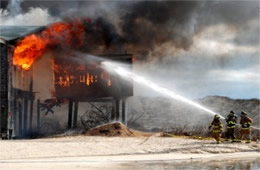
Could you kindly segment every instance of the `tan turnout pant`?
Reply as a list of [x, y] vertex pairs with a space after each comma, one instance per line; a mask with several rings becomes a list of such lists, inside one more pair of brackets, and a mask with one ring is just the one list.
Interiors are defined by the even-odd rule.
[[221, 133], [217, 132], [213, 132], [213, 137], [218, 143], [220, 141]]
[[251, 140], [250, 133], [251, 135], [251, 130], [249, 129], [241, 129], [240, 132], [240, 140], [244, 140], [243, 139], [250, 141]]

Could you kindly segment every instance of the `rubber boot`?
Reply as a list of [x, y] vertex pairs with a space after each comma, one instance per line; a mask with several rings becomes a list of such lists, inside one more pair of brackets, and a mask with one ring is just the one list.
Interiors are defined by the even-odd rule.
[[246, 143], [251, 143], [251, 140], [247, 140]]
[[239, 139], [236, 140], [237, 143], [241, 143], [241, 140]]

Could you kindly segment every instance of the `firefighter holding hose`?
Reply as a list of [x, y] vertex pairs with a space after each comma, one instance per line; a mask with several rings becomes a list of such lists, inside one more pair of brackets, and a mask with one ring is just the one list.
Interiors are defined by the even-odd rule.
[[227, 141], [231, 138], [232, 139], [232, 143], [236, 142], [235, 133], [235, 129], [237, 121], [237, 117], [233, 111], [230, 111], [230, 112], [227, 117], [226, 120], [227, 125], [227, 129], [225, 137], [226, 137], [225, 141]]
[[246, 143], [250, 143], [251, 142], [251, 138], [250, 136], [251, 132], [251, 128], [252, 120], [250, 117], [249, 118], [247, 113], [242, 111], [241, 114], [241, 118], [240, 122], [241, 126], [240, 134], [240, 138], [241, 142], [240, 140], [241, 143], [242, 139], [244, 139], [245, 136], [247, 141]]
[[220, 142], [221, 132], [222, 134], [223, 129], [223, 125], [220, 119], [220, 117], [217, 113], [214, 117], [214, 118], [210, 126], [209, 127], [210, 130], [212, 127], [212, 133], [214, 138], [217, 142], [218, 145]]

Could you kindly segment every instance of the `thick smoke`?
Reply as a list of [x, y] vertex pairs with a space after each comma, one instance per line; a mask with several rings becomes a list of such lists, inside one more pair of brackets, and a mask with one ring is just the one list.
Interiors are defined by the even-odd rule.
[[84, 22], [85, 38], [85, 44], [83, 49], [81, 50], [87, 53], [102, 53], [107, 52], [105, 53], [112, 52], [122, 52], [123, 47], [125, 42], [122, 36], [117, 33], [115, 26], [103, 18], [98, 18], [85, 23]]
[[[174, 54], [180, 50], [189, 50], [193, 44], [195, 36], [209, 26], [224, 23], [235, 27], [239, 27], [246, 24], [254, 15], [257, 16], [256, 10], [247, 10], [255, 7], [255, 2], [243, 3], [245, 2], [235, 2], [201, 1], [128, 1], [107, 2], [79, 1], [35, 1], [11, 0], [6, 7], [2, 6], [1, 19], [1, 25], [45, 25], [66, 18], [83, 18], [88, 17], [92, 19], [92, 23], [86, 27], [86, 41], [89, 41], [86, 51], [107, 52], [121, 52], [127, 50], [139, 55], [139, 59], [151, 57], [162, 57], [170, 54], [169, 52]], [[244, 6], [247, 9], [243, 10]]]
[[[84, 24], [85, 34], [85, 41], [84, 48], [80, 49], [81, 52], [94, 54], [101, 53], [121, 53], [127, 51], [135, 54], [138, 60], [146, 61], [142, 63], [135, 64], [140, 67], [134, 70], [142, 72], [145, 75], [152, 77], [161, 82], [164, 76], [170, 74], [172, 78], [165, 78], [165, 81], [170, 87], [174, 86], [181, 91], [190, 89], [189, 94], [197, 92], [201, 95], [201, 87], [208, 83], [208, 86], [217, 88], [204, 91], [203, 96], [209, 94], [209, 91], [216, 91], [219, 87], [218, 83], [222, 85], [226, 83], [230, 76], [223, 77], [223, 82], [216, 82], [213, 78], [216, 72], [226, 76], [226, 72], [236, 71], [236, 75], [249, 72], [258, 73], [253, 68], [259, 68], [259, 1], [231, 1], [227, 2], [221, 1], [117, 1], [110, 2], [98, 1], [25, 1], [21, 5], [22, 9], [22, 13], [11, 18], [10, 12], [6, 6], [1, 15], [1, 24], [21, 24], [40, 25], [39, 22], [49, 24], [58, 20], [64, 21], [88, 17], [92, 21]], [[44, 11], [43, 15], [39, 15], [40, 11]], [[38, 9], [38, 13], [32, 12]], [[35, 16], [31, 18], [27, 16]]]
[[[20, 6], [22, 1], [23, 0], [13, 0], [8, 5], [7, 9], [9, 13], [2, 24], [5, 25], [17, 24], [22, 25], [33, 25], [48, 24], [57, 20], [57, 16], [62, 20], [72, 19], [75, 18], [88, 16], [93, 17], [91, 24], [86, 25], [85, 29], [86, 35], [86, 45], [84, 51], [89, 52], [101, 53], [108, 52], [115, 52], [119, 53], [127, 50], [138, 54], [139, 58], [146, 58], [153, 53], [158, 46], [162, 46], [166, 44], [176, 48], [187, 50], [192, 44], [194, 18], [201, 3], [196, 2], [156, 1], [128, 2], [108, 3], [106, 8], [103, 3], [98, 2], [96, 3], [90, 2], [72, 1], [62, 4], [55, 1], [53, 2], [57, 8], [54, 11], [50, 4], [51, 3], [41, 2], [36, 2], [30, 3], [27, 1], [21, 4], [26, 13], [23, 14]], [[80, 9], [80, 6], [83, 6], [87, 13]], [[40, 17], [41, 19], [32, 18], [34, 16]], [[42, 7], [42, 8], [37, 7], [37, 4]], [[111, 19], [110, 14], [114, 17]], [[71, 6], [70, 11], [68, 6]]]
[[193, 32], [188, 29], [190, 29], [189, 25], [192, 21], [193, 16], [196, 12], [200, 4], [196, 2], [164, 1], [166, 2], [155, 1], [151, 2], [146, 1], [144, 2], [139, 2], [134, 4], [129, 7], [126, 13], [122, 18], [122, 29], [123, 35], [132, 52], [138, 50], [139, 53], [147, 53], [154, 50], [157, 46], [161, 46], [166, 43], [170, 43], [174, 47], [186, 50], [192, 45], [192, 40]]
[[174, 47], [176, 49], [188, 50], [192, 44], [193, 40], [194, 29], [193, 29], [195, 22], [194, 18], [201, 4], [196, 2], [189, 2], [151, 1], [128, 3], [122, 5], [122, 10], [118, 11], [119, 21], [111, 21], [101, 16], [95, 19], [92, 26], [86, 28], [87, 36], [91, 37], [92, 41], [88, 41], [93, 50], [92, 46], [103, 47], [104, 52], [120, 52], [128, 50], [139, 55], [139, 59], [147, 58], [154, 53], [164, 53], [161, 51], [155, 50], [160, 46], [166, 45]]

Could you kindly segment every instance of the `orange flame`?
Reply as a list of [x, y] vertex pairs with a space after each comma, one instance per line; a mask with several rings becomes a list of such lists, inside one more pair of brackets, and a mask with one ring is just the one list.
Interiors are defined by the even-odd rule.
[[22, 40], [20, 42], [16, 47], [14, 51], [13, 64], [21, 67], [26, 70], [29, 70], [36, 59], [43, 55], [49, 45], [64, 45], [76, 48], [83, 45], [84, 43], [84, 32], [83, 23], [82, 23], [78, 20], [75, 21], [67, 23], [61, 22], [55, 23], [51, 25], [48, 27], [38, 35], [34, 34], [30, 35], [26, 37]]
[[35, 60], [37, 58], [42, 55], [46, 47], [47, 43], [48, 42], [44, 40], [33, 34], [33, 35], [28, 36], [24, 39], [22, 41], [15, 49], [14, 53], [13, 64], [21, 66], [22, 68], [26, 70], [30, 69], [31, 66]]
[[53, 62], [53, 66], [52, 67], [55, 73], [54, 82], [54, 84], [58, 86], [59, 87], [67, 88], [73, 86], [82, 85], [89, 86], [93, 86], [97, 85], [98, 82], [104, 82], [107, 87], [111, 87], [112, 84], [110, 75], [106, 72], [104, 71], [98, 70], [98, 66], [96, 70], [88, 70], [89, 67], [86, 65], [79, 64], [81, 65], [70, 64], [66, 63], [67, 64], [58, 64]]

